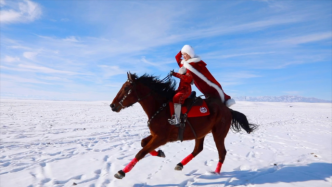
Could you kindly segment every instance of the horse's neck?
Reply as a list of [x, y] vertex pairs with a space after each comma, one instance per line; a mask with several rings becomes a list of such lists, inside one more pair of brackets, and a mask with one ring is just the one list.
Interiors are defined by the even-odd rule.
[[147, 115], [149, 119], [158, 111], [163, 104], [167, 102], [167, 100], [166, 99], [160, 100], [155, 99], [153, 94], [151, 96], [139, 102], [141, 105], [143, 109]]

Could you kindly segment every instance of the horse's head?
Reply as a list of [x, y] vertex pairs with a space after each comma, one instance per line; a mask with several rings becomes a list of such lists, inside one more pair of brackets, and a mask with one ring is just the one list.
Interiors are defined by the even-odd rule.
[[157, 77], [152, 75], [145, 74], [141, 77], [137, 77], [136, 74], [127, 73], [128, 79], [123, 85], [119, 92], [117, 94], [110, 106], [114, 112], [118, 112], [123, 109], [143, 100], [150, 97], [152, 95], [156, 94], [159, 99], [169, 100], [172, 99], [175, 93], [175, 85], [176, 87], [175, 81], [168, 76], [161, 80]]
[[110, 105], [112, 111], [119, 112], [120, 110], [130, 106], [137, 102], [139, 98], [134, 94], [136, 93], [137, 95], [137, 84], [136, 77], [134, 76], [129, 72], [128, 74], [127, 72], [128, 79], [123, 85], [117, 94], [113, 101]]

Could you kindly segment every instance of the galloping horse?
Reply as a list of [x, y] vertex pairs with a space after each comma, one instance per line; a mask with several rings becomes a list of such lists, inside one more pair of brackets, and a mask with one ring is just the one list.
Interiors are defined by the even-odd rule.
[[[154, 156], [165, 157], [164, 153], [160, 149], [158, 153], [154, 150], [167, 142], [178, 141], [178, 136], [179, 128], [169, 124], [167, 119], [171, 118], [170, 109], [168, 103], [173, 97], [175, 93], [175, 83], [174, 79], [160, 80], [157, 77], [145, 74], [139, 78], [136, 74], [127, 73], [128, 79], [117, 94], [110, 106], [113, 111], [119, 112], [123, 109], [133, 105], [137, 101], [142, 107], [148, 117], [148, 125], [151, 135], [143, 139], [141, 142], [142, 149], [138, 152], [133, 160], [122, 170], [115, 174], [116, 178], [121, 179], [134, 167], [136, 163], [149, 153]], [[201, 117], [190, 118], [186, 119], [191, 123], [193, 129], [196, 133], [196, 136], [190, 128], [184, 128], [183, 140], [190, 140], [195, 139], [195, 147], [192, 153], [180, 162], [175, 169], [180, 170], [193, 158], [200, 153], [203, 149], [204, 138], [208, 133], [212, 132], [219, 156], [219, 161], [215, 172], [219, 174], [226, 155], [226, 151], [224, 141], [227, 134], [230, 128], [238, 132], [243, 128], [248, 133], [252, 132], [257, 126], [253, 124], [249, 124], [245, 115], [239, 112], [230, 109], [224, 105], [218, 97], [207, 97], [205, 100], [210, 111], [210, 115]]]

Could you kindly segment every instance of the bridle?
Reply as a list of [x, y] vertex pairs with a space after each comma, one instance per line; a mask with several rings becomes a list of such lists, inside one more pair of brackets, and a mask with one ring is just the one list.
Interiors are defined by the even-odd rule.
[[[152, 94], [154, 92], [151, 92], [143, 97], [144, 98], [140, 98], [138, 95], [136, 88], [137, 85], [132, 81], [128, 79], [127, 82], [130, 82], [128, 83], [133, 84], [134, 88], [133, 86], [134, 92], [135, 92], [138, 99], [138, 100], [131, 104], [127, 106], [123, 106], [123, 103], [126, 98], [131, 94], [132, 90], [132, 88], [128, 90], [128, 91], [123, 97], [120, 101], [119, 104], [121, 105], [122, 109], [126, 108], [142, 100], [143, 100]], [[153, 118], [157, 117], [155, 116], [157, 115], [167, 106], [165, 102], [155, 113], [148, 121], [147, 123], [149, 127], [150, 125], [150, 124]]]
[[[127, 93], [125, 94], [121, 100], [120, 99], [119, 105], [121, 105], [122, 109], [126, 108], [136, 103], [137, 102], [141, 101], [150, 96], [153, 92], [151, 92], [143, 97], [141, 99], [138, 95], [136, 88], [136, 83], [129, 79], [126, 81], [128, 82], [135, 87], [129, 89]], [[132, 89], [136, 93], [137, 101], [127, 106], [124, 106], [123, 103], [128, 96], [132, 93]], [[161, 107], [154, 113], [148, 121], [147, 123], [148, 127], [150, 127], [151, 121], [167, 106], [167, 102], [165, 103], [163, 103]], [[162, 78], [161, 82], [167, 81], [169, 80], [171, 76], [169, 75], [168, 75], [163, 79]]]
[[[120, 106], [121, 104], [122, 109], [126, 108], [136, 103], [137, 102], [138, 102], [145, 99], [146, 98], [151, 95], [152, 92], [151, 92], [143, 97], [141, 99], [138, 95], [137, 90], [136, 88], [137, 84], [131, 80], [128, 79], [127, 82], [128, 82], [132, 85], [134, 86], [134, 87], [128, 90], [128, 91], [119, 102]], [[132, 90], [133, 89], [136, 94], [137, 99], [138, 100], [133, 103], [127, 106], [124, 106], [123, 103], [127, 97], [131, 94]]]

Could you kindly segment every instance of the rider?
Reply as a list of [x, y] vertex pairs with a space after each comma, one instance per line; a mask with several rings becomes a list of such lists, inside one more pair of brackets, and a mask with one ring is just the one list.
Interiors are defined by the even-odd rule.
[[177, 125], [180, 123], [181, 107], [185, 100], [186, 99], [190, 96], [191, 92], [191, 85], [193, 81], [192, 73], [188, 71], [187, 71], [185, 67], [181, 67], [177, 73], [173, 71], [171, 71], [171, 75], [172, 75], [180, 79], [180, 81], [178, 89], [177, 88], [176, 93], [173, 98], [174, 108], [174, 114], [172, 118], [168, 120], [171, 125]]
[[[204, 95], [211, 96], [219, 96], [224, 104], [228, 107], [232, 106], [235, 102], [229, 95], [225, 94], [221, 86], [218, 82], [212, 75], [206, 67], [206, 62], [202, 61], [200, 57], [195, 55], [195, 53], [193, 49], [190, 45], [184, 45], [180, 52], [175, 56], [177, 62], [180, 67], [184, 67], [189, 71], [190, 71], [196, 86]], [[184, 59], [181, 59], [182, 55]]]

